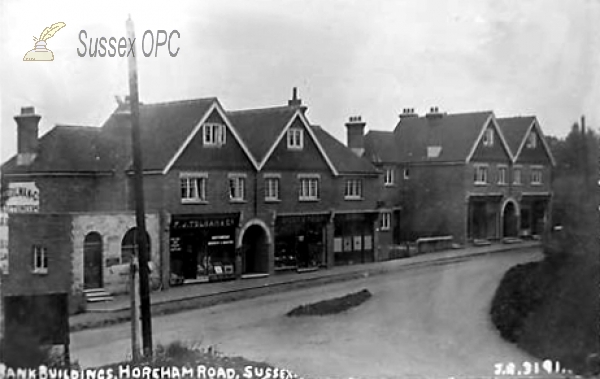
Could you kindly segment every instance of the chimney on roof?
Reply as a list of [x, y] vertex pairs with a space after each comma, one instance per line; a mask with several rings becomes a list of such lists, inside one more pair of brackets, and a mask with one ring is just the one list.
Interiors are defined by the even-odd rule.
[[31, 106], [27, 107], [22, 107], [20, 114], [14, 117], [17, 124], [17, 165], [27, 165], [33, 162], [38, 152], [38, 144], [39, 122], [42, 116], [35, 114], [35, 108]]
[[414, 108], [404, 108], [402, 112], [399, 116], [401, 120], [406, 118], [417, 117], [418, 117], [418, 114], [416, 113]]
[[349, 121], [345, 124], [347, 131], [347, 146], [359, 157], [363, 155], [364, 151], [364, 130], [367, 122], [363, 122], [361, 116], [350, 116]]
[[298, 96], [298, 92], [297, 87], [293, 87], [292, 92], [292, 97], [288, 102], [288, 106], [296, 108], [298, 108], [304, 113], [306, 112], [307, 108], [306, 106], [302, 105], [302, 101]]
[[444, 113], [440, 112], [438, 107], [437, 106], [433, 106], [432, 108], [431, 106], [429, 113], [425, 114], [428, 119], [433, 119], [440, 118], [444, 116]]

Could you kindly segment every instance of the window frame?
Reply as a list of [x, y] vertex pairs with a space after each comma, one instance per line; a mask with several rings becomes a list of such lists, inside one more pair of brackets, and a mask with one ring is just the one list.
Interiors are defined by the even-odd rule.
[[344, 193], [344, 200], [363, 200], [363, 183], [362, 179], [358, 178], [349, 178], [345, 180]]
[[32, 247], [33, 269], [32, 272], [35, 274], [48, 274], [48, 255], [47, 248], [39, 244], [33, 244]]
[[[508, 166], [506, 165], [498, 165], [497, 167], [498, 171], [497, 178], [498, 176], [497, 183], [498, 185], [503, 186], [508, 185]], [[500, 174], [503, 173], [503, 175]]]
[[203, 139], [203, 146], [220, 146], [225, 145], [226, 141], [226, 128], [224, 124], [211, 122], [203, 123], [202, 129]]
[[[522, 166], [515, 166], [514, 165], [513, 170], [512, 184], [515, 185], [519, 186], [523, 184], [522, 179], [522, 172], [523, 174]], [[518, 172], [518, 176], [517, 174]]]
[[494, 128], [490, 126], [488, 126], [488, 127], [485, 131], [482, 139], [483, 145], [487, 147], [490, 147], [494, 146]]
[[[208, 173], [196, 172], [181, 172], [180, 175], [180, 198], [182, 204], [198, 204], [207, 203], [207, 191]], [[192, 188], [191, 183], [196, 183], [195, 185], [196, 197], [185, 197], [183, 191], [184, 190], [183, 181], [186, 181], [188, 186], [187, 195], [190, 195], [189, 188]]]
[[385, 168], [384, 179], [384, 186], [390, 187], [395, 185], [395, 168], [393, 167], [387, 167]]
[[[230, 202], [246, 202], [246, 181], [247, 175], [242, 173], [234, 173], [232, 174], [228, 174], [228, 188], [229, 198]], [[233, 187], [231, 186], [233, 182]]]
[[535, 149], [537, 146], [537, 142], [538, 138], [537, 133], [533, 130], [532, 129], [527, 137], [526, 147], [529, 149]]
[[[531, 185], [535, 186], [539, 186], [543, 185], [543, 167], [539, 166], [533, 166], [531, 167], [530, 176], [530, 181]], [[539, 174], [539, 178], [537, 178], [537, 174]]]
[[[298, 174], [298, 183], [299, 187], [298, 196], [298, 200], [302, 202], [309, 201], [320, 201], [320, 175], [304, 174]], [[305, 181], [307, 184], [305, 188]], [[314, 186], [310, 185], [314, 183]], [[314, 191], [314, 193], [310, 193]]]
[[291, 150], [303, 150], [304, 133], [304, 129], [297, 127], [290, 127], [287, 131], [287, 148]]
[[[488, 185], [489, 183], [488, 178], [489, 180], [489, 166], [486, 164], [480, 164], [474, 166], [475, 170], [474, 175], [474, 184], [479, 186]], [[483, 174], [480, 179], [480, 169]], [[482, 179], [484, 180], [479, 180]]]
[[[280, 195], [281, 179], [280, 175], [276, 175], [271, 174], [271, 175], [263, 175], [264, 183], [264, 200], [267, 202], [274, 202], [281, 201]], [[272, 193], [273, 188], [268, 183], [276, 183], [275, 188], [275, 194]]]
[[381, 215], [380, 230], [383, 231], [388, 231], [391, 229], [392, 219], [392, 212], [388, 211], [382, 211]]

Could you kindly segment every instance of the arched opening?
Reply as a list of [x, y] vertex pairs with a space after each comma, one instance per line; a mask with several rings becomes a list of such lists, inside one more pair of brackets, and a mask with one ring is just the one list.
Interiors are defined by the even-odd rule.
[[[131, 263], [131, 257], [138, 254], [138, 245], [137, 241], [138, 235], [137, 228], [133, 227], [128, 230], [124, 236], [122, 240], [121, 247], [121, 264]], [[151, 241], [149, 236], [146, 231], [146, 240], [148, 251], [149, 253], [151, 250]]]
[[503, 212], [503, 237], [505, 238], [509, 237], [513, 238], [518, 236], [517, 214], [516, 209], [514, 202], [510, 201], [505, 204]]
[[84, 289], [102, 288], [103, 284], [103, 255], [102, 238], [100, 234], [96, 232], [91, 232], [85, 235], [83, 252], [84, 260]]
[[242, 273], [247, 274], [268, 273], [268, 266], [269, 242], [267, 232], [264, 227], [258, 224], [253, 224], [246, 229], [242, 237]]

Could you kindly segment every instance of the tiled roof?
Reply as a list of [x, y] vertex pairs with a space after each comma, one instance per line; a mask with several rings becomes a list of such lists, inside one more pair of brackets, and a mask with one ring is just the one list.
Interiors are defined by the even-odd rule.
[[[199, 99], [140, 105], [140, 137], [142, 149], [143, 165], [145, 170], [162, 170], [191, 133], [213, 104], [217, 101], [216, 98]], [[109, 138], [129, 130], [128, 124], [119, 123], [119, 115], [114, 112], [104, 124], [105, 133]], [[129, 156], [125, 168], [129, 168], [132, 162]], [[128, 133], [126, 138], [130, 141]]]
[[92, 172], [107, 172], [112, 170], [113, 166], [110, 156], [106, 155], [102, 141], [101, 129], [96, 127], [58, 125], [40, 138], [37, 157], [30, 165], [18, 166], [15, 155], [2, 166], [3, 173], [29, 173]]
[[286, 106], [268, 108], [233, 111], [226, 112], [228, 118], [239, 134], [241, 139], [245, 142], [254, 158], [258, 162], [262, 162], [269, 150], [275, 142], [277, 138], [296, 112], [297, 108]]
[[535, 116], [520, 116], [522, 117], [498, 118], [497, 119], [498, 124], [513, 155], [517, 153], [528, 130], [531, 125], [535, 120]]
[[[397, 154], [399, 162], [448, 162], [465, 161], [468, 157], [488, 118], [494, 116], [491, 111], [454, 114], [444, 114], [437, 117], [411, 117], [400, 120], [395, 129]], [[440, 146], [442, 151], [436, 156], [428, 158], [428, 150], [429, 146]]]
[[333, 165], [340, 174], [378, 174], [378, 171], [367, 159], [359, 157], [348, 148], [320, 127], [313, 125], [312, 128], [317, 139], [320, 143], [325, 153], [331, 160]]
[[365, 136], [364, 142], [365, 152], [364, 157], [372, 162], [391, 163], [400, 163], [401, 161], [400, 155], [394, 132], [388, 131], [369, 131]]

